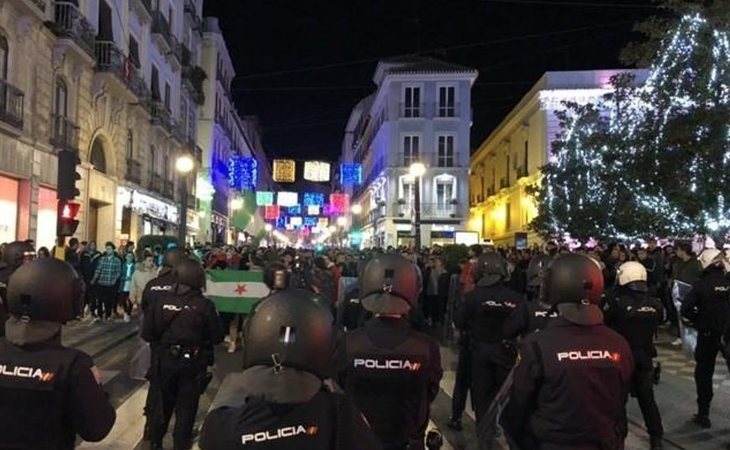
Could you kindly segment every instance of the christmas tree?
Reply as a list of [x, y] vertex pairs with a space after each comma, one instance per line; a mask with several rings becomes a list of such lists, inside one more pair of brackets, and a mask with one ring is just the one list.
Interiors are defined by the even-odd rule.
[[[567, 104], [559, 116], [563, 130], [552, 148], [553, 160], [545, 167], [543, 182], [532, 190], [538, 201], [538, 217], [532, 226], [545, 237], [568, 233], [577, 238], [638, 237], [651, 234], [665, 236], [691, 236], [697, 233], [724, 235], [730, 227], [730, 205], [725, 202], [725, 192], [730, 181], [730, 44], [727, 21], [715, 20], [727, 12], [725, 6], [683, 4], [685, 14], [664, 32], [654, 53], [647, 81], [638, 88], [629, 77], [621, 76], [613, 79], [613, 91], [594, 105]], [[657, 21], [650, 21], [651, 36], [659, 36]]]

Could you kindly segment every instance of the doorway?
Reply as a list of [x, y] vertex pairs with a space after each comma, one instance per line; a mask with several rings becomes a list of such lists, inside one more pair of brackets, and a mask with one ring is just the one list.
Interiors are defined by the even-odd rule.
[[100, 244], [98, 241], [98, 217], [100, 204], [98, 201], [90, 200], [88, 209], [87, 214], [87, 239], [90, 241], [94, 240], [97, 244], [97, 249]]

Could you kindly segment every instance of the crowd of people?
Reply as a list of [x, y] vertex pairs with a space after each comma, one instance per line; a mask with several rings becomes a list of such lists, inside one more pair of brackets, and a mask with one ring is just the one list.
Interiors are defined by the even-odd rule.
[[[570, 248], [554, 243], [522, 250], [473, 245], [455, 252], [453, 248], [391, 248], [362, 251], [259, 248], [215, 245], [140, 249], [130, 242], [118, 248], [109, 241], [101, 254], [94, 243], [71, 240], [65, 253], [66, 263], [36, 253], [32, 242], [14, 242], [1, 247], [0, 287], [5, 339], [0, 340], [1, 376], [22, 372], [7, 367], [34, 367], [40, 359], [66, 364], [56, 387], [74, 390], [64, 398], [82, 400], [73, 407], [58, 405], [74, 417], [57, 424], [63, 441], [72, 445], [76, 433], [88, 441], [104, 438], [114, 422], [114, 413], [101, 393], [98, 374], [87, 356], [60, 346], [61, 323], [84, 316], [101, 321], [128, 320], [140, 311], [142, 338], [150, 344], [151, 358], [144, 439], [151, 449], [160, 449], [172, 415], [176, 416], [173, 438], [176, 450], [190, 449], [199, 396], [210, 381], [216, 346], [227, 336], [229, 353], [243, 347], [244, 371], [223, 383], [199, 440], [202, 449], [232, 449], [251, 442], [262, 448], [383, 448], [391, 450], [438, 448], [438, 434], [426, 435], [431, 403], [435, 399], [443, 372], [437, 339], [443, 327], [458, 329], [459, 356], [449, 428], [462, 431], [461, 419], [469, 392], [477, 419], [479, 444], [483, 449], [494, 448], [499, 423], [513, 449], [621, 449], [627, 434], [626, 404], [630, 392], [637, 398], [645, 420], [652, 450], [662, 450], [664, 430], [652, 387], [656, 381], [654, 338], [661, 323], [676, 336], [682, 326], [698, 329], [695, 357], [698, 410], [692, 420], [701, 428], [711, 428], [712, 377], [718, 352], [730, 359], [730, 287], [728, 254], [710, 247], [695, 255], [688, 241], [661, 246], [651, 239], [643, 246], [617, 243]], [[270, 294], [255, 304], [250, 315], [219, 314], [205, 294], [206, 270], [260, 271]], [[46, 390], [42, 384], [57, 372], [29, 372], [25, 387], [0, 383], [0, 394], [29, 421]], [[40, 449], [51, 436], [30, 436], [22, 420], [12, 420], [0, 437], [0, 445]], [[688, 287], [677, 303], [676, 283]], [[23, 403], [34, 390], [35, 402]]]

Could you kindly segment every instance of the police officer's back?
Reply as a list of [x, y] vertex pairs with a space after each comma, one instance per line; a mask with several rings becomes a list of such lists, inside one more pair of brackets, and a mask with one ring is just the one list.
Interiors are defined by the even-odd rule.
[[627, 422], [625, 408], [633, 366], [631, 351], [625, 339], [603, 324], [603, 317], [598, 306], [603, 290], [603, 277], [600, 267], [587, 256], [575, 254], [567, 254], [557, 257], [548, 267], [542, 290], [545, 302], [555, 306], [561, 316], [550, 320], [545, 328], [526, 337], [521, 344], [521, 358], [515, 369], [510, 400], [502, 416], [502, 424], [507, 434], [523, 448], [546, 449], [615, 450], [622, 448], [627, 431]]
[[7, 285], [12, 274], [25, 262], [33, 260], [35, 256], [35, 252], [33, 248], [29, 243], [22, 241], [16, 241], [6, 245], [3, 250], [2, 255], [2, 260], [0, 266], [0, 337], [4, 335], [4, 329], [7, 318], [6, 314], [7, 310], [7, 306], [6, 302], [7, 296]]
[[614, 291], [604, 307], [605, 323], [625, 337], [631, 349], [635, 365], [635, 370], [632, 380], [632, 394], [637, 397], [650, 437], [652, 450], [661, 450], [663, 446], [662, 442], [663, 428], [659, 411], [655, 401], [653, 392], [654, 370], [652, 360], [657, 355], [653, 340], [656, 331], [664, 316], [662, 304], [658, 299], [648, 295], [647, 272], [643, 265], [637, 262], [625, 262], [617, 270], [618, 288]]
[[149, 307], [170, 294], [175, 283], [174, 270], [177, 264], [181, 261], [187, 258], [184, 250], [179, 248], [173, 248], [167, 250], [164, 254], [162, 267], [159, 272], [157, 277], [148, 282], [143, 292], [141, 302], [142, 311], [146, 314]]
[[189, 448], [200, 393], [204, 388], [204, 382], [207, 366], [213, 364], [212, 346], [223, 341], [224, 333], [214, 305], [209, 299], [202, 295], [201, 290], [205, 285], [205, 273], [200, 263], [192, 259], [185, 259], [177, 263], [174, 272], [175, 282], [171, 293], [150, 306], [142, 327], [141, 337], [156, 348], [152, 363], [149, 397], [161, 396], [156, 403], [151, 397], [147, 403], [154, 406], [156, 414], [149, 414], [150, 425], [147, 437], [153, 446], [160, 447], [173, 411], [176, 417], [173, 435], [176, 450]]
[[10, 319], [7, 325], [7, 337], [0, 341], [0, 445], [1, 449], [26, 450], [72, 450], [77, 435], [88, 441], [100, 441], [109, 433], [115, 421], [115, 412], [100, 385], [99, 377], [92, 360], [86, 353], [61, 346], [61, 324], [80, 316], [83, 305], [83, 286], [72, 267], [66, 263], [55, 259], [35, 260], [21, 267], [10, 277], [7, 294]]
[[344, 335], [340, 350], [340, 378], [346, 391], [354, 400], [386, 449], [422, 449], [430, 411], [430, 404], [437, 395], [442, 372], [438, 342], [428, 336], [412, 329], [406, 316], [416, 304], [421, 287], [420, 273], [414, 264], [398, 254], [387, 254], [374, 257], [367, 264], [360, 277], [361, 305], [375, 315], [364, 326]]
[[202, 429], [200, 447], [205, 450], [259, 449], [366, 450], [382, 448], [352, 403], [343, 395], [325, 387], [324, 380], [331, 376], [333, 367], [332, 357], [335, 333], [329, 309], [318, 305], [310, 292], [299, 290], [285, 290], [274, 293], [261, 303], [246, 324], [244, 343], [244, 372], [228, 376], [221, 387]]
[[710, 428], [711, 424], [709, 417], [710, 406], [713, 395], [712, 379], [718, 352], [722, 352], [726, 362], [730, 361], [730, 353], [728, 347], [730, 343], [730, 281], [725, 275], [725, 267], [726, 261], [722, 252], [716, 249], [705, 249], [698, 258], [702, 269], [700, 277], [692, 286], [682, 304], [681, 313], [686, 318], [696, 327], [698, 332], [695, 359], [697, 363], [695, 370], [695, 381], [697, 389], [698, 403], [698, 411], [693, 420], [703, 428]]

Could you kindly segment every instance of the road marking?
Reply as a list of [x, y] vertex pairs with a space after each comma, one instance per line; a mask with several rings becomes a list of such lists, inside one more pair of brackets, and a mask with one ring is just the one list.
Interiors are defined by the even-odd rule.
[[135, 448], [142, 439], [145, 421], [142, 415], [147, 395], [148, 385], [146, 384], [140, 388], [116, 410], [117, 415], [115, 424], [110, 433], [105, 439], [97, 443], [92, 443], [84, 442], [76, 448], [78, 449], [99, 450], [129, 450]]

